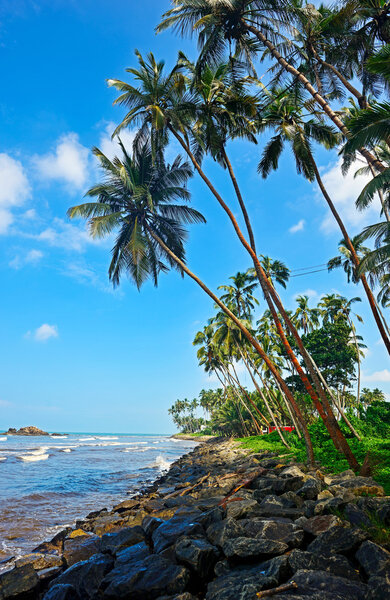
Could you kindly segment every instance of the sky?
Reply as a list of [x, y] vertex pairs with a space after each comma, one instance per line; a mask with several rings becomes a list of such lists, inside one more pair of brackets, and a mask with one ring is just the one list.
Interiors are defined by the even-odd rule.
[[[81, 202], [85, 191], [100, 178], [90, 148], [96, 145], [112, 157], [116, 150], [110, 135], [125, 113], [112, 105], [116, 91], [107, 87], [106, 78], [126, 79], [125, 69], [136, 64], [133, 50], [151, 51], [171, 65], [180, 49], [195, 58], [195, 44], [167, 32], [158, 36], [153, 32], [163, 10], [169, 7], [168, 0], [81, 0], [2, 0], [0, 7], [0, 58], [3, 88], [0, 99], [0, 273], [2, 284], [0, 299], [0, 430], [32, 424], [48, 430], [109, 432], [168, 433], [175, 431], [166, 410], [179, 398], [194, 398], [202, 388], [217, 386], [198, 366], [192, 338], [214, 312], [211, 300], [192, 282], [173, 273], [161, 276], [158, 289], [148, 282], [140, 292], [126, 279], [114, 292], [107, 276], [111, 243], [91, 241], [83, 223], [67, 219], [66, 209]], [[291, 156], [286, 150], [279, 170], [264, 181], [255, 172], [264, 141], [256, 147], [237, 141], [228, 148], [252, 218], [259, 252], [284, 261], [296, 276], [301, 268], [322, 266], [335, 254], [341, 236], [315, 185], [298, 176]], [[192, 204], [207, 218], [207, 224], [191, 226], [187, 250], [188, 264], [214, 291], [232, 275], [249, 267], [249, 258], [232, 231], [231, 226], [200, 180], [191, 179]], [[368, 347], [363, 365], [363, 386], [380, 388], [390, 395], [390, 373], [387, 355], [360, 287], [347, 284], [343, 271], [324, 271], [291, 278], [286, 291], [280, 290], [285, 305], [294, 310], [296, 294], [307, 294], [315, 306], [322, 294], [335, 292], [363, 298], [356, 308], [365, 323], [357, 329]], [[378, 206], [357, 214], [353, 203], [365, 180], [352, 178], [354, 169], [344, 179], [337, 154], [318, 150], [317, 157], [327, 189], [342, 214], [351, 234], [361, 231], [362, 227], [378, 220]], [[205, 169], [239, 217], [232, 190], [222, 169], [207, 159]], [[123, 134], [124, 143], [130, 144], [134, 131]], [[265, 310], [263, 299], [259, 311]]]

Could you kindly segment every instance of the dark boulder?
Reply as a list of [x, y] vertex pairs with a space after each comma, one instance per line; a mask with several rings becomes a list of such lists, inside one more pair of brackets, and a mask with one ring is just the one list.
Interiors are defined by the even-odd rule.
[[251, 561], [263, 559], [273, 556], [282, 554], [288, 550], [288, 545], [282, 542], [274, 541], [269, 539], [238, 537], [238, 538], [227, 540], [222, 546], [223, 552], [228, 559], [235, 561]]
[[262, 520], [257, 525], [258, 530], [256, 534], [256, 538], [267, 539], [285, 543], [289, 548], [298, 547], [302, 544], [304, 536], [304, 531], [293, 523], [285, 523], [272, 520]]
[[370, 526], [371, 522], [368, 516], [365, 511], [360, 508], [355, 504], [349, 502], [344, 509], [344, 515], [347, 520], [353, 525], [358, 526]]
[[375, 576], [383, 577], [390, 576], [390, 552], [371, 541], [366, 540], [360, 547], [356, 553], [355, 556], [359, 563], [363, 568], [368, 577]]
[[337, 526], [341, 524], [341, 520], [337, 516], [333, 515], [319, 515], [309, 518], [301, 524], [302, 529], [314, 536], [317, 536], [327, 531], [333, 527]]
[[185, 567], [175, 565], [160, 555], [151, 555], [142, 561], [127, 565], [121, 577], [114, 577], [107, 588], [104, 591], [103, 598], [107, 600], [145, 600], [153, 600], [165, 594], [178, 594], [184, 591], [190, 578], [189, 572]]
[[287, 579], [292, 573], [289, 563], [288, 559], [288, 555], [281, 555], [272, 558], [266, 561], [259, 564], [258, 567], [259, 571], [268, 577], [274, 580], [278, 584]]
[[326, 556], [304, 551], [295, 548], [288, 557], [288, 563], [293, 573], [294, 573], [300, 570], [318, 570], [325, 571], [337, 576], [344, 577], [353, 580], [359, 580], [359, 575], [355, 568], [351, 564], [345, 556], [339, 555], [330, 555]]
[[347, 554], [352, 553], [358, 548], [361, 543], [367, 539], [368, 535], [364, 530], [348, 528], [340, 526], [336, 527], [333, 527], [321, 534], [312, 542], [308, 546], [308, 551], [324, 555], [335, 553]]
[[105, 576], [114, 566], [114, 561], [112, 557], [106, 554], [97, 554], [87, 560], [75, 564], [69, 568], [56, 579], [54, 580], [53, 584], [68, 584], [74, 587], [74, 588], [82, 600], [88, 600], [95, 597]]
[[275, 580], [266, 576], [256, 567], [250, 567], [233, 569], [229, 572], [218, 577], [211, 582], [207, 587], [206, 600], [252, 600], [256, 598], [256, 593], [263, 589], [271, 587], [275, 584]]
[[45, 594], [42, 600], [82, 600], [73, 586], [68, 584], [56, 584]]
[[368, 591], [365, 600], [388, 600], [390, 597], [390, 577], [380, 577], [374, 576], [369, 579], [368, 586]]
[[214, 523], [208, 527], [206, 533], [207, 537], [211, 544], [221, 547], [227, 540], [239, 537], [245, 535], [245, 531], [241, 524], [234, 519], [228, 518], [221, 521]]
[[122, 550], [145, 540], [145, 530], [140, 526], [136, 526], [134, 527], [125, 528], [117, 532], [104, 534], [101, 539], [101, 552], [108, 552], [112, 554], [116, 554]]
[[301, 488], [296, 491], [297, 496], [301, 497], [306, 500], [315, 500], [321, 491], [321, 482], [314, 478], [308, 478], [305, 482]]
[[177, 561], [190, 568], [195, 574], [204, 579], [208, 578], [213, 570], [214, 566], [218, 559], [220, 553], [216, 547], [212, 545], [205, 539], [194, 539], [186, 537], [179, 539], [175, 546], [175, 553]]
[[187, 516], [176, 516], [160, 525], [153, 533], [152, 538], [153, 546], [156, 553], [160, 552], [169, 546], [173, 545], [180, 537], [189, 536], [193, 537], [198, 536], [204, 536], [204, 530], [200, 523]]
[[64, 544], [63, 557], [68, 567], [69, 567], [78, 562], [87, 560], [92, 556], [100, 552], [101, 539], [97, 535], [91, 534], [81, 535], [73, 538], [65, 539]]
[[274, 596], [273, 599], [281, 600], [284, 598], [292, 598], [297, 599], [301, 597], [313, 600], [364, 600], [366, 592], [366, 585], [360, 582], [353, 581], [318, 570], [299, 570], [292, 578], [298, 587], [296, 592], [279, 595]]
[[31, 564], [27, 564], [18, 568], [15, 568], [0, 575], [0, 598], [3, 600], [15, 600], [13, 599], [28, 600], [34, 597], [39, 583], [39, 579], [34, 569]]

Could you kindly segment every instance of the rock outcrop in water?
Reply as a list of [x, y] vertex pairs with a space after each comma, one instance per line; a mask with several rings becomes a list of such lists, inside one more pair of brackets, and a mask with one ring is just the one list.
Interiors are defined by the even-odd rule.
[[7, 432], [2, 433], [1, 435], [8, 435], [31, 436], [46, 436], [50, 435], [49, 433], [42, 430], [34, 426], [25, 426], [27, 427], [23, 427], [18, 430], [14, 428], [10, 428]]
[[200, 446], [174, 463], [168, 472], [141, 494], [119, 504], [112, 510], [95, 511], [76, 524], [76, 530], [68, 528], [17, 561], [15, 567], [0, 577], [0, 599], [5, 600], [219, 600], [254, 600], [271, 595], [274, 600], [388, 600], [390, 596], [390, 541], [379, 544], [373, 540], [373, 523], [383, 523], [383, 532], [390, 524], [390, 499], [373, 479], [357, 477], [350, 470], [332, 477], [298, 464], [287, 466], [270, 452], [251, 456], [231, 442], [211, 441]]

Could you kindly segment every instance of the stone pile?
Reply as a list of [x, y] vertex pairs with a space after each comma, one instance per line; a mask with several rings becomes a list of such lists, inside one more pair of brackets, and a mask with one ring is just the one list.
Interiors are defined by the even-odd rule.
[[[379, 523], [383, 523], [383, 532], [390, 523], [390, 499], [373, 479], [356, 476], [350, 471], [331, 477], [297, 464], [288, 466], [271, 454], [248, 454], [231, 441], [212, 441], [199, 446], [172, 465], [169, 471], [139, 496], [128, 499], [109, 510], [91, 513], [85, 520], [77, 522], [75, 529], [66, 529], [28, 555], [18, 559], [12, 569], [0, 576], [0, 600], [254, 600], [259, 597], [271, 597], [275, 600], [389, 600], [390, 596], [390, 556], [388, 542], [375, 543]], [[373, 514], [377, 527], [373, 530]]]

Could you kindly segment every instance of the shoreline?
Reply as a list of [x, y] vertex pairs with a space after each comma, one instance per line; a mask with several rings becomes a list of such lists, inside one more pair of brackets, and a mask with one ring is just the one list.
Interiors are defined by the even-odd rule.
[[217, 436], [209, 435], [188, 434], [178, 433], [179, 434], [174, 434], [170, 436], [173, 439], [189, 441], [198, 442], [205, 442], [215, 439], [213, 440], [217, 439]]
[[299, 594], [323, 600], [332, 600], [336, 594], [339, 600], [381, 598], [390, 591], [389, 572], [386, 562], [390, 556], [384, 548], [371, 540], [367, 520], [372, 509], [390, 523], [390, 497], [382, 497], [383, 491], [371, 478], [357, 477], [349, 471], [333, 477], [320, 471], [310, 472], [304, 465], [288, 463], [269, 452], [254, 455], [233, 441], [219, 438], [198, 445], [173, 463], [167, 471], [138, 494], [134, 493], [113, 508], [96, 511], [57, 534], [51, 541], [40, 544], [33, 552], [18, 559], [14, 568], [0, 576], [0, 597], [5, 600], [16, 597], [38, 600], [79, 600], [159, 599], [254, 600], [258, 591], [288, 586], [283, 594], [274, 594], [274, 600], [300, 599], [291, 583], [292, 577], [299, 587]]

